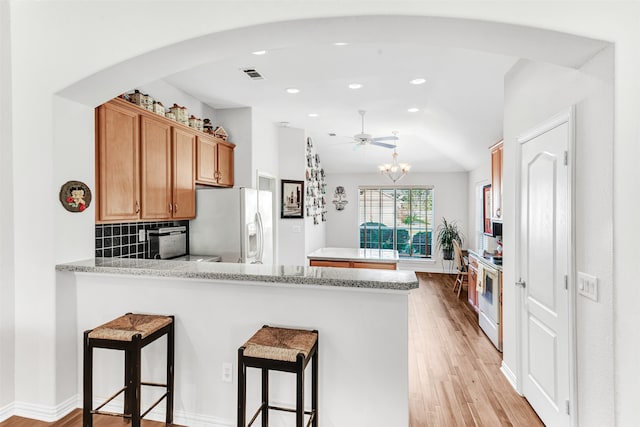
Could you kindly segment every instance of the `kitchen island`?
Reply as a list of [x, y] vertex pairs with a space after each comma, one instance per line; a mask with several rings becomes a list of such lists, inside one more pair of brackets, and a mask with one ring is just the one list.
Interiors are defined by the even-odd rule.
[[[319, 411], [325, 425], [408, 426], [408, 295], [418, 284], [414, 273], [409, 271], [383, 271], [295, 266], [277, 266], [104, 258], [56, 265], [59, 293], [76, 301], [76, 312], [62, 313], [59, 326], [65, 341], [75, 348], [75, 356], [61, 360], [76, 377], [78, 396], [81, 392], [82, 352], [82, 332], [128, 312], [174, 314], [176, 321], [176, 378], [175, 423], [191, 426], [235, 426], [237, 384], [235, 376], [237, 349], [263, 324], [314, 329], [319, 330]], [[94, 395], [98, 398], [106, 397], [121, 386], [122, 356], [113, 352], [96, 352], [94, 364]], [[145, 381], [163, 381], [164, 338], [143, 351], [143, 377]], [[271, 374], [271, 399], [276, 404], [295, 402], [295, 382], [289, 374]], [[249, 370], [247, 397], [251, 407], [257, 407], [260, 393], [259, 371]], [[273, 412], [270, 418], [273, 425], [288, 425], [292, 415]], [[222, 370], [225, 363], [233, 363], [233, 382], [222, 381]], [[154, 400], [153, 391], [143, 390], [143, 408]], [[155, 409], [149, 416], [161, 421], [163, 411]]]
[[324, 267], [359, 268], [396, 270], [399, 259], [398, 251], [387, 249], [342, 248], [330, 248], [321, 248], [307, 255], [307, 257], [311, 266]]

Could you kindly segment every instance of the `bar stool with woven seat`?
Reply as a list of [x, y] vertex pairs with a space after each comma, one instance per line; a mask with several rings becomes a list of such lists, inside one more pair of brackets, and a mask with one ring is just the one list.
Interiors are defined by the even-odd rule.
[[[170, 425], [173, 421], [174, 377], [174, 316], [168, 316], [126, 313], [127, 314], [95, 328], [84, 332], [83, 415], [83, 427], [91, 427], [93, 423], [93, 414], [99, 414], [121, 416], [131, 420], [132, 427], [139, 427], [143, 417], [166, 397], [166, 424]], [[92, 401], [93, 373], [93, 348], [101, 348], [121, 350], [125, 351], [125, 386], [94, 410]], [[141, 349], [164, 335], [167, 335], [167, 349], [166, 384], [149, 383], [141, 381]], [[151, 407], [141, 414], [141, 385], [149, 386], [164, 387], [166, 391]], [[123, 413], [99, 411], [103, 407], [124, 391], [124, 406]]]
[[[252, 336], [238, 351], [238, 427], [246, 427], [251, 426], [259, 414], [262, 414], [262, 427], [267, 427], [269, 410], [275, 410], [296, 413], [296, 427], [303, 427], [305, 414], [310, 416], [306, 426], [317, 427], [318, 387], [318, 331], [292, 329], [273, 327], [265, 325]], [[296, 385], [296, 405], [295, 409], [272, 406], [269, 402], [269, 370], [281, 371], [295, 373], [297, 378]], [[258, 368], [262, 370], [262, 402], [247, 426], [246, 421], [246, 367]], [[311, 411], [304, 411], [304, 371], [310, 360], [312, 362]]]

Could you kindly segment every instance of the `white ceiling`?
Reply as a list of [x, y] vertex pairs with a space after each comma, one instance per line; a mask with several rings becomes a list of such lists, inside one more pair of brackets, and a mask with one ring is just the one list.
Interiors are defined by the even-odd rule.
[[[374, 146], [357, 147], [349, 138], [362, 130], [358, 110], [366, 110], [365, 131], [375, 136], [386, 136], [397, 130], [399, 160], [411, 163], [414, 172], [439, 172], [472, 170], [488, 157], [487, 148], [502, 137], [503, 98], [504, 75], [520, 57], [553, 60], [567, 66], [579, 65], [599, 49], [599, 44], [586, 39], [538, 30], [468, 21], [448, 25], [440, 20], [430, 22], [437, 25], [425, 26], [425, 19], [408, 21], [386, 17], [352, 17], [330, 22], [335, 31], [325, 23], [318, 31], [308, 23], [281, 24], [250, 29], [237, 36], [237, 50], [233, 48], [234, 35], [225, 36], [225, 55], [165, 77], [165, 81], [215, 108], [251, 107], [275, 123], [286, 122], [292, 127], [305, 129], [320, 153], [323, 166], [329, 173], [352, 172], [376, 172], [378, 164], [390, 162], [392, 149]], [[254, 68], [264, 76], [264, 80], [251, 80], [241, 70], [245, 68]], [[409, 84], [410, 79], [424, 77], [427, 83], [418, 86]], [[289, 94], [284, 90], [291, 87], [301, 89], [299, 94]], [[346, 87], [351, 83], [361, 83], [363, 88], [355, 90]], [[268, 54], [257, 56], [250, 52], [266, 48]], [[449, 37], [435, 38], [437, 31], [448, 33]], [[427, 36], [419, 33], [424, 27], [432, 32]], [[420, 108], [418, 113], [406, 112], [409, 107]], [[346, 46], [335, 46], [332, 42], [348, 42]], [[307, 113], [317, 113], [319, 117], [309, 118]]]

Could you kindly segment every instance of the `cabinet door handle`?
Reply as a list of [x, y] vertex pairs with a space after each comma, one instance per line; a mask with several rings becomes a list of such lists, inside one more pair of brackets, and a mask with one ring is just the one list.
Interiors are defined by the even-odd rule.
[[178, 211], [178, 204], [174, 204], [173, 207], [174, 210], [172, 211], [175, 213], [179, 212]]
[[497, 208], [496, 211], [496, 217], [499, 218], [501, 217], [501, 208]]
[[136, 207], [135, 212], [136, 214], [140, 212], [140, 206], [138, 201], [136, 201]]
[[223, 182], [222, 173], [222, 171], [218, 171], [218, 175], [217, 179], [219, 183]]
[[169, 212], [170, 213], [171, 213], [173, 209], [172, 204], [170, 203], [168, 204]]

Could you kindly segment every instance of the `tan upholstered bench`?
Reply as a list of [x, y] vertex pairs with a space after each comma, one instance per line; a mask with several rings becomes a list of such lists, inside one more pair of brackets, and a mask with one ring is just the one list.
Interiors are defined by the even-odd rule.
[[[275, 410], [296, 413], [296, 427], [303, 427], [305, 414], [310, 416], [306, 425], [317, 427], [318, 387], [318, 331], [282, 328], [267, 326], [262, 326], [238, 351], [238, 427], [249, 427], [261, 413], [263, 427], [268, 426], [268, 418], [269, 410]], [[296, 403], [295, 409], [272, 406], [269, 402], [269, 370], [281, 371], [295, 373], [297, 378]], [[246, 367], [258, 368], [262, 370], [262, 402], [250, 421], [246, 424]], [[310, 360], [312, 363], [312, 382], [311, 411], [304, 411], [304, 381], [305, 369]]]
[[[83, 427], [91, 427], [93, 423], [93, 414], [99, 414], [121, 416], [131, 420], [132, 427], [139, 427], [142, 418], [166, 397], [166, 422], [169, 426], [173, 421], [174, 375], [174, 317], [157, 315], [128, 313], [93, 329], [84, 332], [83, 403]], [[93, 348], [102, 348], [120, 350], [125, 351], [125, 386], [94, 410], [93, 408]], [[149, 383], [141, 381], [141, 349], [164, 335], [167, 335], [167, 361], [166, 384]], [[148, 386], [163, 387], [166, 391], [151, 407], [141, 414], [141, 385]], [[124, 391], [124, 407], [122, 413], [100, 411], [104, 406]]]

